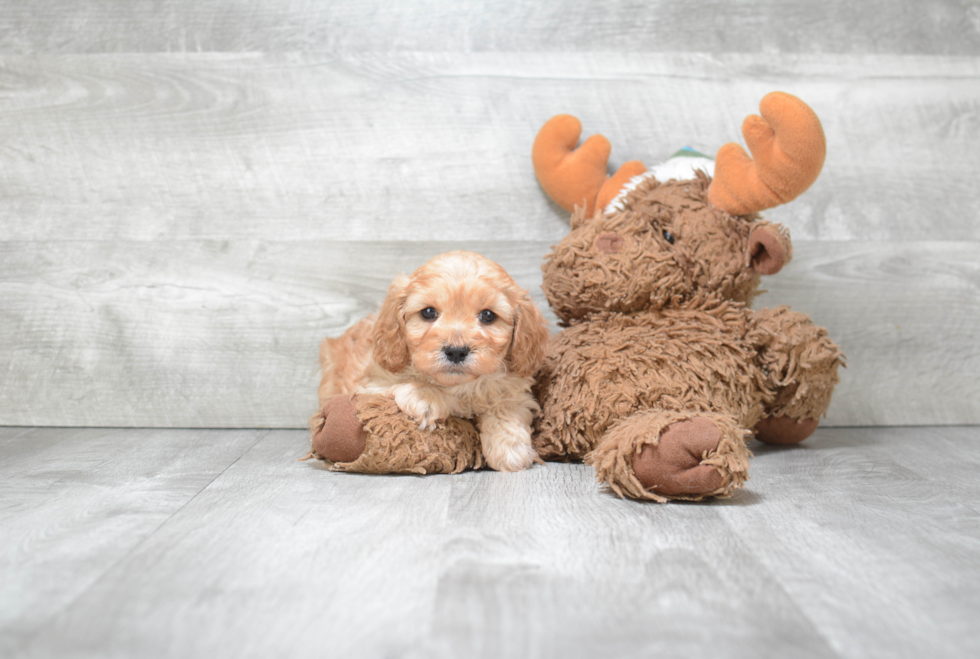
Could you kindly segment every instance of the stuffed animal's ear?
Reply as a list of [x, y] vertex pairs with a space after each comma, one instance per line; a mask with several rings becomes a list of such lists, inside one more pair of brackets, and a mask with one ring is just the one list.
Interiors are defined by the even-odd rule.
[[777, 274], [792, 258], [792, 246], [788, 230], [778, 224], [765, 222], [760, 222], [755, 225], [750, 234], [747, 255], [747, 266], [764, 275]]
[[407, 343], [405, 337], [405, 324], [403, 307], [408, 279], [405, 275], [400, 275], [393, 280], [386, 297], [380, 308], [373, 335], [374, 344], [373, 355], [376, 362], [385, 369], [391, 372], [399, 372], [407, 366], [409, 358]]
[[540, 311], [530, 298], [525, 295], [519, 300], [515, 311], [513, 335], [510, 348], [507, 357], [507, 363], [509, 371], [522, 377], [532, 377], [543, 362], [545, 357], [549, 336], [546, 323]]

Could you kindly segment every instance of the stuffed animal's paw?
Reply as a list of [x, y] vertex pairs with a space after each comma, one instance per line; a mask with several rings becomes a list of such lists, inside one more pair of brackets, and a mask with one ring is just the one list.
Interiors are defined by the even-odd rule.
[[356, 413], [356, 397], [343, 395], [330, 398], [310, 421], [311, 447], [306, 459], [313, 457], [335, 463], [349, 463], [355, 461], [363, 453], [366, 444], [367, 434]]
[[783, 445], [789, 445], [801, 442], [813, 434], [819, 424], [819, 419], [798, 419], [787, 416], [766, 417], [757, 423], [754, 429], [758, 440], [768, 444]]
[[657, 445], [647, 444], [634, 456], [633, 469], [636, 477], [647, 490], [663, 496], [693, 495], [708, 494], [720, 489], [724, 480], [719, 469], [712, 465], [701, 465], [703, 458], [706, 454], [716, 451], [722, 438], [722, 431], [702, 416], [671, 424], [662, 434]]
[[594, 451], [587, 457], [587, 461], [595, 466], [597, 478], [608, 485], [620, 496], [665, 502], [669, 499], [699, 500], [709, 497], [729, 497], [748, 479], [748, 460], [751, 455], [745, 445], [745, 438], [751, 433], [730, 416], [718, 413], [650, 410], [625, 418], [608, 431]]

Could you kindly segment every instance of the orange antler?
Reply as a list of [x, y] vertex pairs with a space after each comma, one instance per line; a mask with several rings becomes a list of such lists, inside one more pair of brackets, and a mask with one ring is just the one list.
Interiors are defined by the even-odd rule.
[[580, 146], [576, 148], [581, 132], [581, 124], [578, 119], [570, 115], [557, 115], [548, 121], [540, 130], [533, 144], [532, 159], [536, 175], [543, 189], [558, 204], [570, 213], [577, 206], [585, 206], [590, 216], [597, 206], [605, 206], [631, 177], [646, 170], [637, 160], [627, 163], [611, 178], [607, 176], [606, 170], [611, 149], [609, 141], [603, 135], [592, 135]]
[[774, 92], [765, 96], [760, 103], [761, 116], [749, 115], [742, 125], [742, 132], [753, 158], [750, 158], [738, 144], [730, 143], [722, 146], [716, 155], [715, 174], [708, 191], [708, 201], [733, 215], [745, 215], [788, 202], [809, 188], [817, 178], [822, 168], [826, 152], [825, 138], [819, 119], [810, 107], [794, 96], [781, 92]]

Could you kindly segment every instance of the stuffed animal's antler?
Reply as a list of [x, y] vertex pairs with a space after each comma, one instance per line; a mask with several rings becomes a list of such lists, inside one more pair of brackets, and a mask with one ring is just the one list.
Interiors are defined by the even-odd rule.
[[741, 126], [743, 135], [752, 155], [751, 159], [739, 145], [732, 143], [722, 146], [717, 153], [714, 178], [707, 193], [711, 203], [733, 215], [745, 215], [788, 202], [809, 188], [819, 175], [825, 158], [826, 146], [823, 130], [819, 120], [811, 108], [795, 96], [781, 92], [774, 92], [765, 96], [760, 103], [761, 116], [749, 115]]
[[597, 207], [602, 208], [613, 199], [625, 183], [632, 177], [646, 170], [640, 161], [632, 161], [623, 165], [613, 177], [607, 177], [606, 170], [611, 147], [609, 142], [603, 135], [592, 135], [580, 146], [576, 148], [581, 132], [581, 124], [578, 119], [570, 115], [557, 115], [548, 121], [540, 130], [533, 145], [532, 158], [536, 175], [542, 187], [549, 196], [563, 208], [571, 212], [577, 206], [585, 206], [590, 216]]

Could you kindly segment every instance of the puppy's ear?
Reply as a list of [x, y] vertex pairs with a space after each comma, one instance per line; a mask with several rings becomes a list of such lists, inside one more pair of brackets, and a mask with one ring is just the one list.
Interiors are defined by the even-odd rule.
[[374, 343], [373, 354], [374, 360], [383, 368], [391, 372], [399, 372], [407, 366], [409, 357], [407, 343], [404, 336], [405, 324], [403, 313], [403, 304], [406, 297], [405, 292], [408, 282], [408, 277], [400, 275], [393, 280], [386, 297], [380, 308], [374, 330], [373, 339]]
[[549, 336], [546, 322], [538, 308], [525, 293], [519, 299], [515, 311], [513, 335], [506, 361], [510, 372], [523, 377], [532, 377], [543, 362], [545, 357]]

